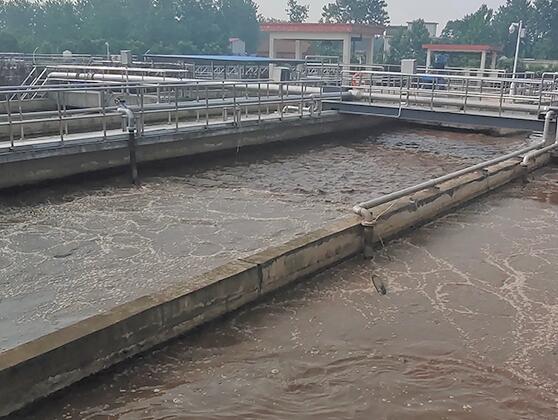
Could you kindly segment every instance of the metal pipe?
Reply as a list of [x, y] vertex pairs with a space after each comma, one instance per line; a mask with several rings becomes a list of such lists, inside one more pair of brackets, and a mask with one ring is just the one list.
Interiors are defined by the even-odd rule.
[[541, 147], [541, 143], [536, 144], [502, 156], [449, 174], [396, 192], [356, 205], [353, 209], [354, 213], [361, 216], [365, 219], [365, 223], [373, 223], [373, 213], [369, 210], [375, 207], [420, 191], [437, 186], [437, 185], [454, 179], [458, 177], [482, 170], [489, 166], [500, 163], [509, 159], [524, 155], [524, 154]]
[[555, 111], [551, 110], [547, 112], [545, 119], [545, 124], [543, 136], [543, 140], [540, 146], [546, 146], [541, 149], [533, 151], [525, 155], [521, 165], [525, 167], [529, 166], [530, 162], [537, 157], [549, 152], [557, 148], [558, 148], [558, 122], [557, 120], [556, 135], [554, 143], [550, 144], [551, 140], [551, 132], [552, 120], [558, 115]]
[[556, 142], [550, 145], [538, 150], [528, 153], [524, 158], [522, 165], [523, 166], [527, 167], [532, 160], [537, 157], [552, 151], [555, 149], [558, 149], [558, 137], [557, 135]]
[[135, 116], [132, 110], [128, 108], [125, 102], [120, 102], [119, 106], [118, 106], [117, 110], [122, 116], [126, 118], [126, 128], [128, 131], [133, 130], [135, 130], [135, 125], [136, 127], [135, 120]]
[[549, 143], [551, 138], [551, 124], [553, 119], [557, 117], [557, 112], [553, 110], [549, 110], [546, 114], [545, 119], [545, 124], [543, 134], [543, 140]]
[[6, 99], [6, 104], [8, 119], [8, 130], [9, 132], [10, 146], [12, 150], [14, 147], [14, 138], [12, 122], [11, 101], [9, 96], [7, 96]]
[[136, 145], [135, 130], [136, 132], [136, 121], [134, 113], [128, 108], [124, 102], [121, 102], [118, 110], [126, 120], [126, 126], [128, 133], [128, 139], [129, 159], [132, 181], [135, 185], [139, 185], [139, 179], [137, 166]]

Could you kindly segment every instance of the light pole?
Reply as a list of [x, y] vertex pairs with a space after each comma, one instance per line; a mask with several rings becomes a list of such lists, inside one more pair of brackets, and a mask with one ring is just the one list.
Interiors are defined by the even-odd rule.
[[109, 42], [105, 42], [107, 58], [107, 61], [111, 61], [110, 52], [110, 46]]
[[[525, 35], [522, 19], [517, 23], [512, 23], [509, 28], [510, 35], [517, 31], [517, 41], [516, 46], [514, 63], [513, 70], [512, 79], [515, 79], [517, 75], [517, 71], [519, 59], [520, 48], [521, 44], [521, 40]], [[515, 92], [515, 84], [516, 83], [512, 82], [511, 87], [511, 92], [512, 96]]]

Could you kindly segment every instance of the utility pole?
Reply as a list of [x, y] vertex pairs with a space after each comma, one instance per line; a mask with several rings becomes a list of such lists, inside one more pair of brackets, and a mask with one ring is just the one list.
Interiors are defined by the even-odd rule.
[[509, 30], [512, 35], [517, 29], [517, 39], [514, 62], [512, 78], [514, 81], [511, 85], [511, 89], [510, 94], [513, 95], [515, 94], [515, 80], [517, 76], [517, 72], [520, 52], [521, 40], [524, 36], [523, 20], [520, 20], [519, 23], [511, 23]]

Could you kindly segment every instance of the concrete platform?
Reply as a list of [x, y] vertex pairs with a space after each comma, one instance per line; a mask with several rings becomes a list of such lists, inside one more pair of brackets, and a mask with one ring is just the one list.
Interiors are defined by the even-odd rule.
[[324, 109], [332, 110], [351, 115], [366, 115], [380, 117], [391, 118], [409, 122], [422, 122], [436, 124], [447, 124], [459, 126], [476, 128], [480, 127], [535, 131], [544, 131], [544, 121], [539, 119], [537, 115], [530, 116], [525, 113], [511, 112], [506, 112], [501, 115], [496, 111], [478, 110], [464, 112], [458, 108], [454, 109], [448, 108], [438, 108], [430, 109], [425, 106], [405, 106], [400, 109], [399, 104], [392, 104], [380, 101], [370, 103], [362, 101], [324, 101]]

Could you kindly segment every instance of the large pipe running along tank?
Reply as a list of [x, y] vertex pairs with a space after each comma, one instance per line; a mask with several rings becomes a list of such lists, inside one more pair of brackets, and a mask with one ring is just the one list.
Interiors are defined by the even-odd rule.
[[[521, 166], [528, 166], [535, 158], [558, 149], [558, 107], [550, 107], [547, 112], [545, 118], [545, 123], [542, 142], [539, 144], [542, 148], [530, 152], [525, 155]], [[552, 127], [556, 120], [556, 129], [554, 143], [552, 136]]]
[[51, 72], [47, 77], [47, 82], [49, 79], [70, 80], [99, 81], [122, 82], [120, 83], [127, 82], [176, 83], [193, 82], [200, 81], [195, 79], [184, 79], [168, 77], [145, 76], [118, 74], [107, 74], [87, 72], [84, 73], [80, 72]]
[[[107, 82], [118, 82], [122, 83], [129, 82], [159, 83], [176, 84], [194, 82], [217, 83], [214, 81], [209, 81], [198, 79], [181, 79], [177, 78], [149, 76], [108, 74], [86, 72], [82, 73], [78, 72], [51, 72], [47, 77], [47, 82], [49, 79], [68, 80], [77, 80]], [[236, 83], [241, 83], [242, 86], [252, 91], [257, 91], [258, 88], [268, 90], [273, 93], [279, 93], [282, 89], [281, 84], [276, 82], [266, 83], [253, 83], [243, 84], [238, 80]], [[320, 93], [321, 87], [297, 85], [294, 81], [289, 87], [289, 92], [293, 94], [301, 93], [302, 89], [306, 93]], [[234, 81], [226, 81], [225, 87], [235, 84]]]

